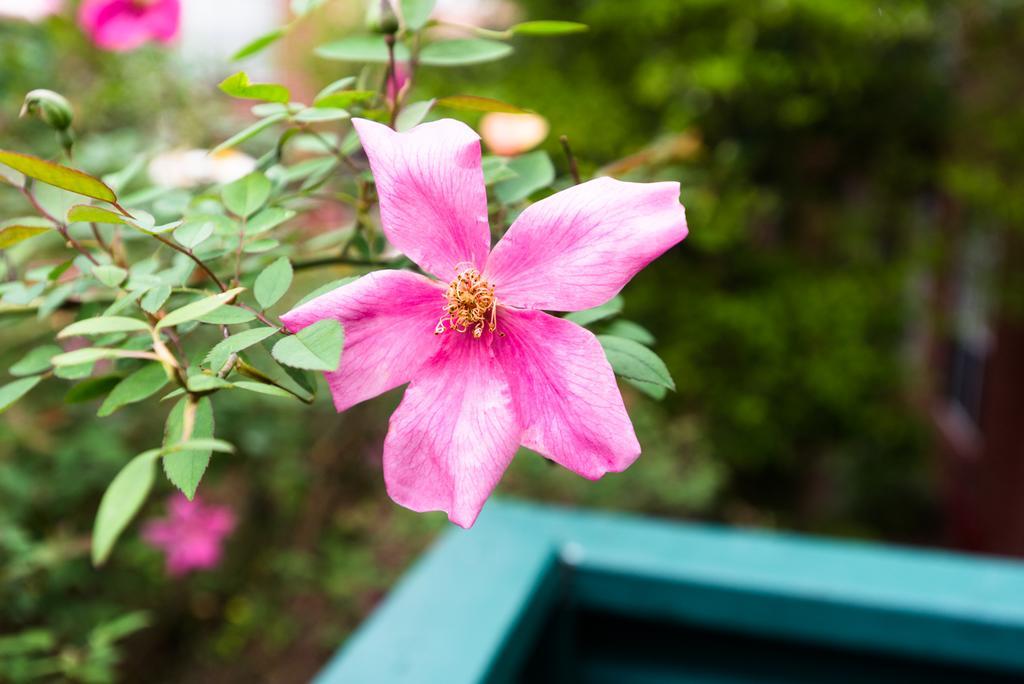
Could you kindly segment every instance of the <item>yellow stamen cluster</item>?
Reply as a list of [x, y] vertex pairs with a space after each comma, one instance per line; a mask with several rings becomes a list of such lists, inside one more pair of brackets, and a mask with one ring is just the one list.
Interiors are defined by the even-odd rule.
[[446, 329], [464, 333], [472, 329], [473, 338], [481, 338], [485, 327], [493, 333], [496, 328], [496, 302], [494, 286], [483, 279], [480, 273], [475, 268], [467, 267], [450, 284], [445, 294], [446, 302], [443, 308], [444, 314], [439, 321], [435, 329], [435, 334], [441, 335]]

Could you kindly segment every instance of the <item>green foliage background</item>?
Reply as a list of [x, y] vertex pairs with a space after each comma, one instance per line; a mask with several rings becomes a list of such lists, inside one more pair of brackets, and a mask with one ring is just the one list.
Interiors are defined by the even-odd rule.
[[[590, 484], [527, 453], [519, 456], [497, 492], [538, 500], [892, 540], [939, 543], [938, 498], [925, 430], [911, 399], [921, 384], [920, 359], [908, 359], [906, 342], [924, 310], [913, 283], [943, 260], [939, 207], [954, 201], [972, 217], [971, 226], [1001, 229], [1021, 216], [1019, 93], [1011, 93], [1024, 24], [1024, 9], [1016, 2], [967, 3], [847, 0], [771, 0], [739, 3], [722, 0], [524, 0], [524, 16], [585, 22], [591, 31], [557, 40], [517, 39], [515, 58], [495, 64], [425, 75], [416, 87], [415, 98], [460, 93], [484, 94], [536, 110], [553, 124], [547, 150], [561, 164], [557, 135], [567, 134], [586, 175], [636, 154], [625, 178], [681, 180], [692, 236], [629, 285], [626, 314], [651, 330], [680, 390], [660, 405], [626, 390], [645, 456], [628, 472]], [[176, 583], [163, 578], [160, 558], [130, 532], [123, 551], [101, 573], [90, 568], [85, 541], [102, 490], [129, 456], [148, 446], [162, 418], [138, 407], [97, 422], [91, 403], [54, 410], [61, 398], [51, 389], [32, 396], [0, 418], [0, 634], [40, 626], [53, 632], [64, 653], [77, 658], [93, 626], [140, 607], [149, 611], [152, 625], [132, 640], [122, 672], [140, 674], [159, 661], [162, 680], [217, 681], [307, 677], [445, 524], [438, 516], [413, 514], [389, 503], [380, 478], [379, 447], [398, 392], [337, 417], [323, 400], [311, 409], [243, 398], [217, 407], [218, 436], [236, 443], [242, 457], [216, 458], [202, 491], [235, 507], [242, 521], [220, 570]], [[53, 21], [44, 28], [0, 24], [0, 146], [48, 151], [52, 136], [37, 123], [13, 119], [25, 91], [41, 85], [65, 92], [85, 116], [82, 154], [89, 166], [109, 170], [152, 135], [209, 146], [224, 138], [222, 126], [202, 123], [225, 112], [176, 78], [160, 52], [146, 49], [127, 59], [91, 52], [73, 27]], [[41, 324], [0, 320], [5, 351], [45, 339]], [[294, 288], [304, 293], [340, 274], [317, 272]], [[315, 64], [319, 81], [336, 75], [336, 65]]]

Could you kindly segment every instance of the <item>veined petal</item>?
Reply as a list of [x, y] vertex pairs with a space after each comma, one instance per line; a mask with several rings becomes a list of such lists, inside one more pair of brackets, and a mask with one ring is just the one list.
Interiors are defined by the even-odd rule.
[[617, 294], [636, 273], [658, 256], [685, 238], [687, 231], [684, 208], [679, 202], [679, 184], [674, 182], [634, 183], [607, 178], [598, 178], [543, 199], [524, 210], [490, 254], [484, 277], [495, 285], [498, 302], [520, 308], [571, 311], [599, 306]]
[[338, 370], [326, 374], [338, 412], [407, 382], [440, 348], [440, 339], [433, 333], [445, 302], [442, 285], [423, 276], [406, 271], [386, 270], [367, 274], [358, 280], [327, 293], [285, 314], [281, 318], [288, 330], [295, 332], [326, 317], [338, 320], [344, 328], [345, 339], [341, 362]]
[[466, 334], [450, 333], [443, 336], [443, 348], [432, 361], [420, 370], [410, 384], [401, 403], [392, 416], [383, 454], [384, 475], [388, 493], [399, 504], [418, 512], [443, 510], [451, 521], [463, 527], [471, 526], [517, 450], [520, 431], [508, 385], [487, 341]]
[[490, 245], [486, 195], [482, 170], [479, 137], [465, 124], [449, 119], [423, 124], [407, 132], [398, 133], [384, 125], [361, 119], [354, 119], [353, 123], [371, 164], [379, 199], [383, 231], [393, 245], [427, 271], [449, 283], [457, 274], [457, 265], [467, 263], [482, 271]]
[[499, 314], [499, 329], [506, 335], [495, 340], [495, 355], [505, 370], [523, 431], [521, 444], [589, 479], [597, 479], [606, 473], [622, 471], [634, 462], [640, 453], [640, 448], [611, 368], [599, 343], [593, 334], [572, 322], [538, 311], [505, 310]]

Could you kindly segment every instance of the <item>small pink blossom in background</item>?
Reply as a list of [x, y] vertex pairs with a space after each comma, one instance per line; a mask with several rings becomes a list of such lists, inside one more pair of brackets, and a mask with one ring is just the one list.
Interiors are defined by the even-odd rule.
[[45, 19], [60, 12], [63, 6], [63, 0], [0, 0], [0, 18], [7, 18], [20, 19], [35, 23]]
[[412, 74], [410, 66], [407, 62], [399, 61], [395, 63], [395, 70], [393, 76], [389, 76], [387, 82], [387, 98], [392, 103], [396, 102], [403, 89], [407, 84]]
[[228, 507], [206, 504], [197, 496], [190, 502], [182, 493], [177, 493], [168, 499], [168, 513], [165, 518], [150, 520], [144, 526], [142, 532], [143, 539], [147, 544], [164, 552], [166, 559], [166, 570], [169, 575], [178, 577], [193, 571], [213, 568], [220, 562], [223, 541], [235, 528], [235, 516]]
[[481, 138], [492, 153], [503, 156], [513, 156], [531, 150], [542, 142], [547, 136], [549, 129], [548, 121], [542, 116], [531, 113], [518, 114], [514, 113], [492, 112], [484, 115], [480, 123]]
[[340, 369], [326, 374], [338, 412], [408, 382], [403, 400], [392, 416], [383, 451], [384, 480], [391, 499], [417, 512], [442, 510], [459, 526], [470, 527], [521, 444], [589, 479], [626, 469], [641, 451], [612, 370], [597, 337], [581, 326], [543, 311], [575, 311], [599, 306], [614, 297], [640, 269], [685, 238], [687, 226], [678, 182], [634, 183], [603, 177], [575, 186], [527, 206], [492, 250], [479, 137], [465, 124], [449, 119], [423, 124], [403, 134], [362, 118], [352, 120], [370, 162], [378, 193], [383, 230], [389, 242], [438, 280], [406, 270], [379, 270], [319, 297], [281, 316], [292, 333], [323, 319], [339, 320], [346, 333]]
[[135, 49], [150, 41], [168, 43], [175, 39], [179, 32], [181, 16], [180, 0], [83, 0], [78, 15], [80, 25], [98, 47], [111, 51], [127, 51]]

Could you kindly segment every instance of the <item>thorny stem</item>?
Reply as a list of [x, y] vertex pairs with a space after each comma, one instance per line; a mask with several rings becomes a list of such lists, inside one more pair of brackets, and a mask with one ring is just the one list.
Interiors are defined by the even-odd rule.
[[31, 190], [26, 187], [22, 187], [21, 192], [28, 200], [40, 215], [52, 223], [65, 241], [69, 245], [89, 260], [94, 265], [99, 266], [100, 264], [90, 252], [79, 242], [71, 236], [66, 225], [51, 214], [38, 202]]
[[[244, 248], [245, 234], [247, 226], [247, 221], [244, 216], [240, 225], [240, 230], [238, 238], [239, 242], [235, 254], [234, 281], [235, 286], [239, 286], [241, 277], [241, 261]], [[221, 285], [222, 291], [223, 289], [223, 285]]]
[[561, 135], [559, 139], [565, 153], [569, 167], [570, 173], [576, 185], [580, 184], [581, 182], [576, 160], [569, 143], [568, 137], [565, 135]]
[[158, 234], [152, 236], [162, 243], [183, 254], [192, 260], [218, 287], [222, 292], [226, 291], [226, 287], [217, 275], [189, 249], [183, 247], [166, 238]]
[[[185, 255], [189, 258], [208, 276], [222, 293], [229, 289], [222, 280], [200, 259], [192, 251], [160, 235], [154, 235], [161, 243], [180, 253]], [[243, 302], [236, 302], [236, 305], [254, 314], [263, 324], [277, 328], [281, 327], [269, 320], [264, 314]], [[221, 326], [223, 336], [228, 338], [229, 334], [226, 326]], [[238, 270], [240, 266], [240, 261], [236, 265], [236, 283], [239, 278]], [[242, 242], [238, 250], [241, 250]]]
[[311, 135], [321, 143], [330, 153], [347, 166], [354, 172], [358, 173], [362, 171], [357, 164], [348, 156], [344, 154], [340, 148], [333, 145], [320, 133], [309, 126], [309, 124], [303, 124], [299, 127], [306, 133]]
[[117, 261], [116, 256], [109, 245], [105, 241], [96, 223], [90, 223], [92, 233], [97, 243], [103, 251], [107, 252], [116, 263]]

